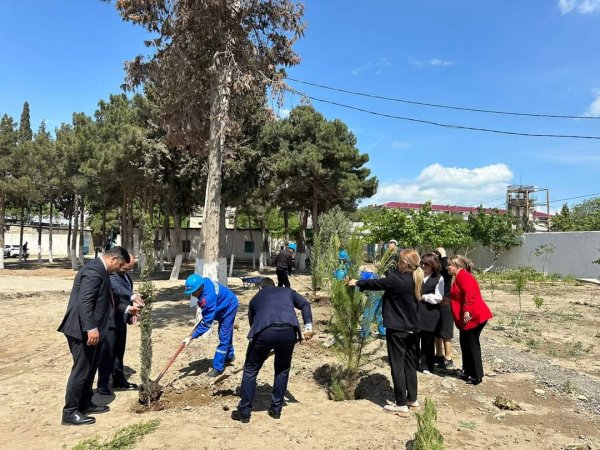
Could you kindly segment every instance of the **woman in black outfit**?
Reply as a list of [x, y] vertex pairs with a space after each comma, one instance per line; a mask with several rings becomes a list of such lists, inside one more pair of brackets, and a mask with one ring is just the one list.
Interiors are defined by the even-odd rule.
[[423, 301], [419, 303], [419, 318], [420, 328], [419, 332], [420, 344], [420, 368], [423, 373], [433, 373], [435, 362], [435, 333], [439, 325], [440, 315], [439, 303], [443, 300], [444, 292], [444, 280], [440, 274], [440, 262], [438, 256], [434, 253], [429, 253], [422, 256], [421, 266], [425, 275], [422, 294]]
[[420, 267], [420, 258], [417, 252], [411, 248], [400, 251], [398, 265], [398, 273], [392, 273], [384, 278], [357, 281], [353, 280], [348, 281], [350, 286], [357, 286], [362, 290], [383, 290], [383, 323], [386, 329], [386, 340], [395, 398], [395, 403], [384, 407], [385, 411], [398, 414], [407, 413], [410, 407], [418, 407], [417, 393], [418, 339], [419, 322], [418, 313], [418, 302], [421, 298], [421, 293], [424, 276], [423, 271]]
[[452, 352], [452, 341], [454, 333], [454, 318], [453, 320], [450, 304], [450, 292], [452, 281], [452, 275], [449, 274], [447, 269], [448, 263], [448, 259], [444, 248], [440, 247], [433, 252], [440, 258], [441, 268], [441, 275], [444, 280], [444, 298], [439, 306], [440, 312], [440, 318], [436, 332], [436, 364], [441, 367], [445, 368], [449, 368], [453, 367]]

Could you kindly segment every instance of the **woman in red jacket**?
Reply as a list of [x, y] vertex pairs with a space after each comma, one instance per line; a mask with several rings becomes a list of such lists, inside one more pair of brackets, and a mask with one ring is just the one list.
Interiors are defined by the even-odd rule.
[[448, 260], [448, 271], [454, 278], [450, 294], [452, 314], [456, 325], [460, 333], [460, 344], [462, 355], [463, 377], [470, 384], [477, 385], [481, 383], [484, 374], [481, 356], [480, 335], [488, 320], [492, 318], [492, 313], [482, 298], [478, 283], [471, 273], [473, 266], [472, 262], [463, 256], [457, 255]]

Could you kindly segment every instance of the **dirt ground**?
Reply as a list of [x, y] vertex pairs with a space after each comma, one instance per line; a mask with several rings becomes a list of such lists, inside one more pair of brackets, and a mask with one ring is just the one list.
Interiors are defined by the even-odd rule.
[[[138, 392], [118, 392], [112, 397], [95, 396], [98, 404], [110, 404], [111, 412], [97, 416], [96, 425], [81, 427], [60, 426], [61, 411], [71, 359], [64, 336], [56, 331], [65, 310], [74, 274], [70, 269], [32, 268], [25, 270], [5, 270], [0, 276], [0, 449], [44, 449], [71, 448], [83, 439], [98, 436], [105, 439], [124, 426], [154, 417], [161, 420], [159, 428], [135, 445], [140, 449], [256, 449], [272, 447], [310, 449], [406, 449], [416, 430], [416, 414], [401, 417], [383, 412], [382, 406], [393, 398], [384, 342], [376, 339], [367, 344], [371, 355], [358, 390], [359, 400], [334, 403], [328, 399], [323, 379], [326, 365], [336, 363], [335, 355], [322, 344], [330, 337], [326, 331], [330, 310], [327, 301], [312, 302], [316, 337], [296, 347], [286, 402], [280, 421], [267, 416], [273, 371], [268, 362], [260, 374], [254, 413], [249, 425], [230, 420], [230, 414], [238, 400], [236, 394], [242, 374], [235, 375], [216, 387], [211, 386], [203, 374], [208, 370], [217, 340], [196, 341], [181, 354], [161, 383], [167, 388], [158, 411], [136, 413]], [[518, 315], [518, 297], [505, 289], [483, 285], [485, 297], [496, 316], [483, 333], [484, 365], [487, 375], [480, 386], [468, 386], [450, 373], [418, 376], [420, 401], [429, 398], [437, 402], [438, 426], [449, 449], [529, 449], [600, 448], [600, 287], [592, 285], [533, 285], [522, 297], [523, 313], [516, 329], [513, 324]], [[152, 373], [157, 374], [192, 327], [194, 314], [182, 292], [183, 282], [156, 281], [159, 294], [154, 313], [154, 365]], [[243, 365], [248, 327], [246, 318], [247, 304], [256, 290], [243, 290], [240, 278], [230, 278], [230, 284], [241, 299], [234, 341], [238, 366]], [[139, 330], [130, 326], [125, 361], [133, 382], [139, 382]], [[492, 404], [497, 396], [505, 396], [521, 405], [520, 411], [502, 411]], [[308, 275], [291, 281], [301, 293], [307, 293]], [[533, 296], [543, 297], [543, 305], [536, 309]], [[460, 367], [460, 356], [457, 350], [453, 360]]]

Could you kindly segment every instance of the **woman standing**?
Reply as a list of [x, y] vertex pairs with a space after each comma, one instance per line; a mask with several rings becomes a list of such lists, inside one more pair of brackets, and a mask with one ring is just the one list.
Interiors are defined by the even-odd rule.
[[422, 256], [421, 266], [425, 276], [422, 291], [423, 301], [419, 303], [419, 321], [420, 325], [419, 329], [420, 347], [420, 367], [423, 373], [427, 374], [434, 372], [435, 357], [435, 334], [440, 318], [440, 312], [439, 303], [443, 300], [444, 292], [444, 280], [441, 276], [440, 272], [441, 268], [438, 256], [434, 253], [429, 253]]
[[493, 315], [481, 296], [479, 285], [471, 273], [473, 266], [472, 262], [465, 257], [457, 254], [448, 260], [448, 271], [454, 278], [450, 294], [452, 312], [455, 323], [460, 332], [460, 343], [462, 355], [463, 371], [463, 378], [469, 383], [475, 385], [480, 384], [484, 375], [481, 356], [480, 335], [487, 322]]
[[424, 275], [420, 265], [420, 259], [418, 253], [411, 249], [406, 249], [399, 252], [398, 273], [391, 272], [389, 276], [379, 279], [359, 280], [349, 280], [349, 286], [359, 286], [361, 291], [368, 290], [383, 290], [383, 323], [386, 329], [386, 340], [389, 360], [394, 388], [395, 403], [384, 407], [387, 412], [396, 413], [407, 413], [410, 407], [418, 407], [417, 392], [418, 338], [419, 323], [418, 302], [422, 298], [421, 293]]

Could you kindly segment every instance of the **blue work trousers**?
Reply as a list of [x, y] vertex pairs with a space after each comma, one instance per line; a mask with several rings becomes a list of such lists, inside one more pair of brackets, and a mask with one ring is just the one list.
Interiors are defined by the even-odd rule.
[[234, 353], [233, 340], [234, 325], [237, 309], [230, 312], [223, 320], [219, 322], [218, 335], [219, 333], [219, 342], [213, 360], [213, 368], [219, 371], [223, 371], [227, 362], [233, 359], [235, 355]]
[[363, 312], [363, 316], [361, 324], [361, 337], [364, 339], [368, 337], [370, 331], [371, 323], [376, 319], [379, 334], [382, 336], [386, 336], [386, 331], [383, 325], [382, 310], [382, 300], [383, 292], [377, 291], [369, 291], [367, 294], [368, 302]]

